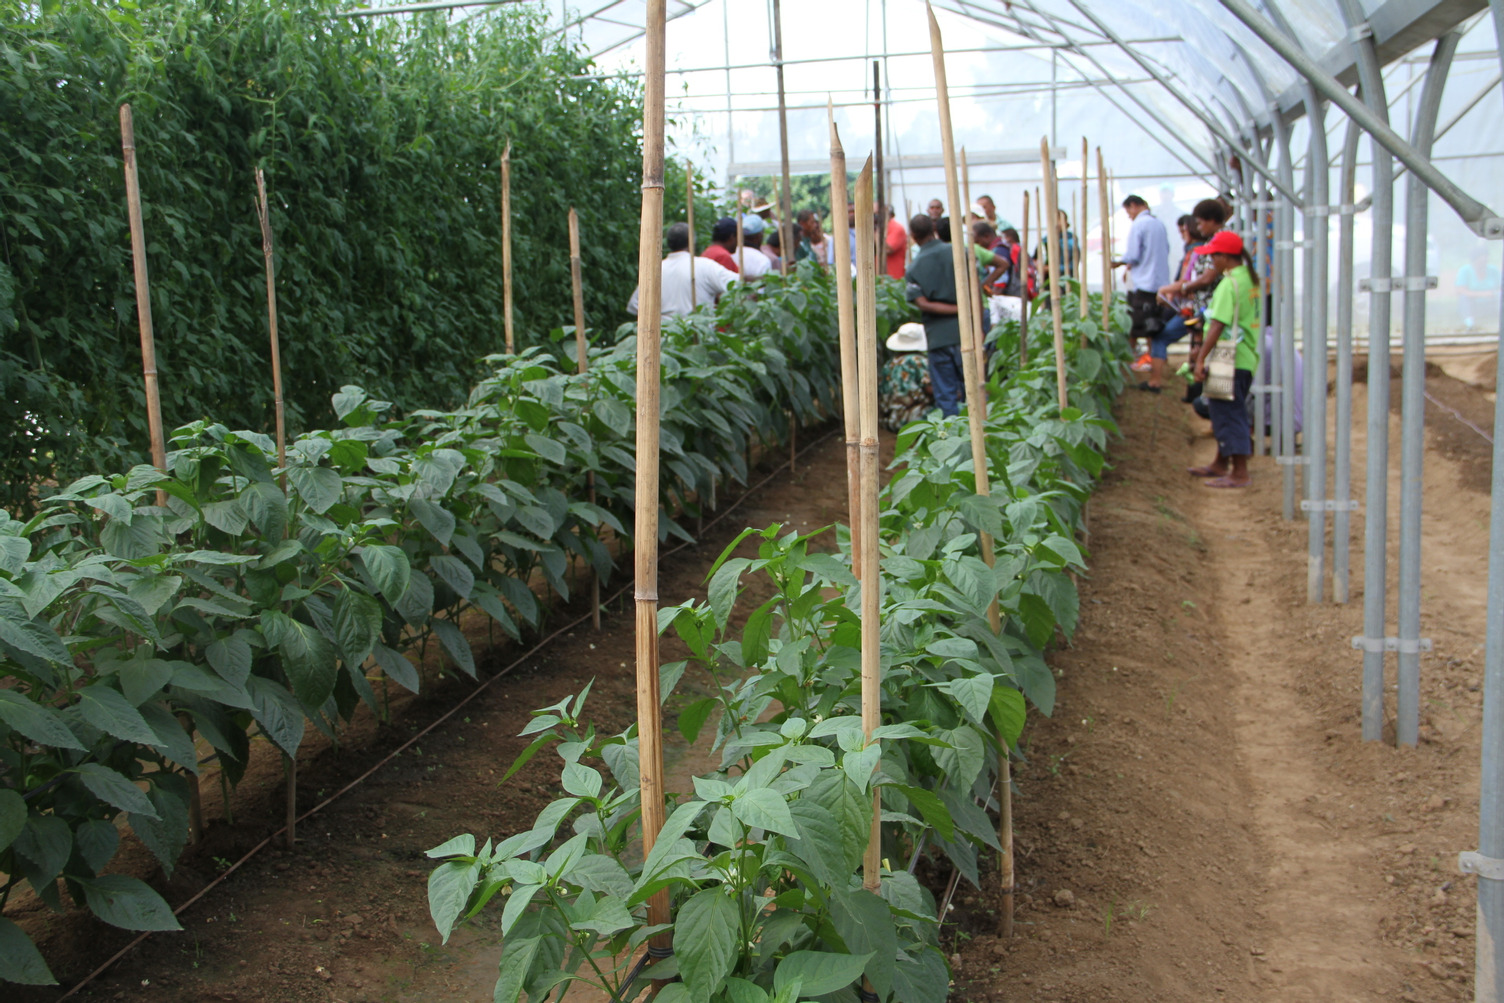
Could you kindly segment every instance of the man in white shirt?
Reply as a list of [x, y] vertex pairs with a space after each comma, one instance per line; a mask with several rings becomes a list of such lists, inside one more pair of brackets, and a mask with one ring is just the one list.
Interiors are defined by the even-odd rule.
[[744, 253], [738, 255], [738, 264], [742, 268], [741, 277], [743, 281], [755, 280], [767, 274], [774, 268], [772, 262], [762, 250], [762, 243], [766, 227], [762, 218], [750, 216], [743, 219], [743, 235]]
[[[708, 305], [713, 306], [718, 299], [737, 278], [737, 274], [704, 257], [693, 259], [693, 279], [691, 279], [691, 257], [688, 252], [689, 232], [687, 224], [682, 222], [671, 225], [667, 233], [668, 256], [663, 260], [660, 313], [663, 319], [688, 314], [697, 306]], [[635, 317], [638, 312], [639, 290], [634, 290], [627, 305], [627, 312]]]

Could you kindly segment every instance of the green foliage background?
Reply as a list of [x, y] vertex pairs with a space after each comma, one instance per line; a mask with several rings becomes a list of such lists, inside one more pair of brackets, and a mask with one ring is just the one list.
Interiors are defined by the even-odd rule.
[[261, 242], [252, 199], [255, 166], [265, 168], [273, 206], [284, 374], [290, 430], [326, 423], [330, 396], [344, 383], [360, 383], [404, 409], [458, 404], [478, 373], [476, 360], [502, 345], [498, 158], [508, 138], [513, 142], [514, 275], [519, 346], [539, 341], [568, 314], [567, 208], [581, 212], [587, 312], [599, 330], [615, 327], [636, 276], [637, 204], [640, 104], [636, 91], [619, 84], [573, 79], [591, 64], [543, 37], [539, 23], [512, 11], [454, 27], [440, 17], [336, 19], [326, 0], [167, 0], [140, 10], [69, 0], [37, 6], [0, 2], [0, 420], [13, 430], [0, 451], [0, 506], [25, 510], [50, 483], [140, 460], [147, 442], [118, 118], [119, 103], [133, 104], [166, 427], [211, 415], [231, 427], [266, 428], [271, 398]]

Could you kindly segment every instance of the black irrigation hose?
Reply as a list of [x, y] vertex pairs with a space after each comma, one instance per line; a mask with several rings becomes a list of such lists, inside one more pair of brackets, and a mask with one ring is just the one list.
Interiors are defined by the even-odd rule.
[[[294, 824], [300, 823], [338, 799], [385, 766], [422, 738], [456, 714], [495, 681], [506, 676], [561, 635], [588, 622], [592, 615], [588, 612], [552, 632], [496, 673], [482, 682], [451, 709], [425, 727], [358, 777], [296, 818]], [[173, 916], [179, 916], [271, 843], [287, 831], [285, 826], [265, 838], [180, 906], [173, 910]], [[141, 934], [87, 975], [59, 999], [59, 1003], [75, 995], [152, 935], [149, 931]], [[776, 477], [786, 464], [780, 463], [767, 476], [748, 488], [732, 503], [701, 527], [701, 533], [723, 520]], [[833, 428], [791, 456], [789, 466], [799, 456], [814, 449], [837, 433]], [[601, 606], [607, 606], [632, 589], [629, 583], [602, 601]], [[660, 555], [660, 561], [692, 545], [686, 541]], [[639, 966], [646, 965], [647, 954]]]

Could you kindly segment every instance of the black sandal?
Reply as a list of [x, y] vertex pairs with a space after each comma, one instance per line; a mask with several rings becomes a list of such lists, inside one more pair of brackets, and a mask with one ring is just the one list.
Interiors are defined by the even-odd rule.
[[1154, 386], [1145, 381], [1140, 383], [1136, 386], [1138, 390], [1156, 394], [1160, 394], [1162, 391], [1162, 387]]

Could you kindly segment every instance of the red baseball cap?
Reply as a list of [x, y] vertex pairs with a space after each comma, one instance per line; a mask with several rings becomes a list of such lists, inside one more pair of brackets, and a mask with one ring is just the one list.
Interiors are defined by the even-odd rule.
[[1219, 253], [1240, 256], [1244, 253], [1244, 242], [1236, 233], [1225, 229], [1219, 231], [1205, 243], [1195, 249], [1195, 253], [1201, 255]]

